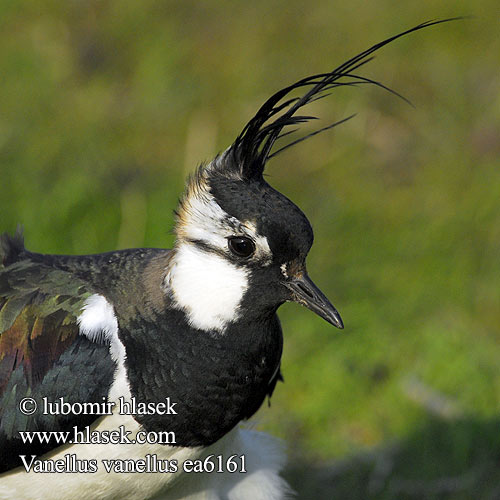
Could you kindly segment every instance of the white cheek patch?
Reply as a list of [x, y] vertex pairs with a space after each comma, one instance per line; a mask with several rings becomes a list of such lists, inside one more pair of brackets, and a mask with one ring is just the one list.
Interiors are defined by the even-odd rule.
[[166, 278], [168, 286], [172, 293], [176, 305], [186, 312], [190, 325], [200, 330], [215, 330], [219, 332], [223, 332], [227, 324], [238, 319], [240, 303], [248, 286], [248, 271], [233, 264], [217, 254], [206, 252], [189, 243], [181, 243], [177, 248], [168, 274]]

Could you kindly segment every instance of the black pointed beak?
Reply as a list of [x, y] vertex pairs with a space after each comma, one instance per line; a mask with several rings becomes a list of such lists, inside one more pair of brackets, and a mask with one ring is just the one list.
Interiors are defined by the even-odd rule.
[[291, 277], [285, 282], [285, 286], [292, 291], [292, 300], [301, 304], [317, 314], [322, 318], [341, 330], [344, 326], [340, 315], [336, 309], [328, 299], [314, 283], [304, 270], [300, 275]]

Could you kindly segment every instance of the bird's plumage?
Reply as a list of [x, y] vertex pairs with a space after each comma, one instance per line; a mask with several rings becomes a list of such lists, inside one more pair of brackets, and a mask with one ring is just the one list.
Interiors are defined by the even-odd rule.
[[[116, 365], [110, 353], [110, 344], [103, 334], [92, 338], [81, 334], [81, 325], [77, 324], [88, 299], [108, 285], [101, 275], [105, 273], [107, 279], [115, 280], [102, 262], [116, 263], [121, 257], [130, 269], [136, 251], [116, 252], [99, 256], [78, 257], [42, 255], [24, 251], [21, 234], [12, 238], [6, 235], [2, 236], [4, 263], [0, 276], [0, 428], [0, 445], [3, 451], [0, 461], [0, 470], [4, 471], [20, 464], [19, 453], [37, 453], [49, 451], [56, 443], [41, 445], [22, 445], [18, 431], [34, 431], [42, 429], [59, 430], [71, 429], [75, 425], [88, 426], [98, 417], [94, 415], [42, 415], [38, 412], [31, 416], [25, 416], [17, 408], [23, 397], [35, 397], [41, 409], [42, 396], [54, 401], [63, 396], [67, 402], [99, 402], [108, 397]], [[68, 270], [76, 260], [78, 265]]]
[[[57, 498], [146, 499], [167, 491], [167, 498], [227, 498], [239, 500], [283, 499], [287, 489], [278, 474], [283, 464], [283, 454], [272, 438], [236, 427], [238, 423], [251, 417], [272, 393], [281, 375], [282, 333], [276, 310], [286, 300], [301, 303], [335, 326], [344, 327], [339, 313], [306, 274], [305, 260], [314, 239], [310, 222], [298, 207], [266, 182], [262, 176], [267, 159], [305, 138], [298, 139], [273, 151], [277, 140], [289, 134], [288, 126], [298, 126], [314, 117], [296, 114], [301, 108], [340, 85], [382, 84], [354, 73], [371, 58], [372, 53], [398, 37], [442, 21], [424, 23], [379, 43], [328, 73], [313, 75], [281, 90], [268, 99], [229, 148], [193, 174], [177, 210], [176, 241], [173, 249], [133, 249], [86, 256], [42, 255], [25, 250], [21, 232], [0, 238], [0, 471], [9, 471], [0, 478], [0, 498]], [[203, 459], [212, 454], [247, 456], [248, 473], [215, 475], [161, 474], [109, 474], [101, 468], [90, 476], [31, 473], [27, 482], [24, 459], [38, 460], [45, 452], [44, 460], [65, 460], [69, 453], [81, 460], [139, 460], [152, 455], [161, 460]], [[176, 439], [166, 444], [121, 444], [116, 446], [77, 444], [65, 448], [53, 440], [44, 444], [25, 444], [20, 437], [19, 431], [69, 431], [76, 427], [78, 431], [88, 426], [100, 432], [124, 426], [131, 434], [172, 432]], [[79, 403], [133, 401], [156, 403], [171, 399], [176, 404], [173, 414], [146, 413], [134, 415], [102, 414], [24, 415], [18, 410], [22, 398], [32, 397], [41, 409], [44, 399]], [[304, 91], [299, 97], [290, 97], [291, 91]]]

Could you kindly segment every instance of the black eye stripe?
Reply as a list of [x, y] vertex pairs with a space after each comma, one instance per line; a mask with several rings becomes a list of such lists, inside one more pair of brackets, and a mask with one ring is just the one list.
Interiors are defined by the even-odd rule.
[[228, 247], [231, 252], [235, 255], [242, 258], [247, 258], [252, 255], [255, 251], [255, 243], [251, 239], [246, 237], [235, 236], [228, 238]]

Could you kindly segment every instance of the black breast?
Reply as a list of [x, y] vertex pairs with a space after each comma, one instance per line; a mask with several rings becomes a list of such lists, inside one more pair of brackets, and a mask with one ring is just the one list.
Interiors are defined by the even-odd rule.
[[153, 321], [133, 320], [126, 326], [120, 325], [120, 335], [127, 351], [127, 369], [132, 395], [139, 401], [160, 403], [170, 396], [171, 402], [176, 402], [175, 415], [148, 415], [135, 417], [147, 431], [170, 431], [175, 433], [177, 446], [206, 446], [218, 440], [241, 420], [251, 417], [258, 409], [275, 382], [273, 378], [279, 365], [282, 351], [282, 333], [278, 317], [274, 314], [262, 322], [247, 324], [240, 322], [231, 326], [223, 335], [213, 336], [209, 333], [188, 327], [183, 312], [169, 309], [164, 315], [157, 317]]

